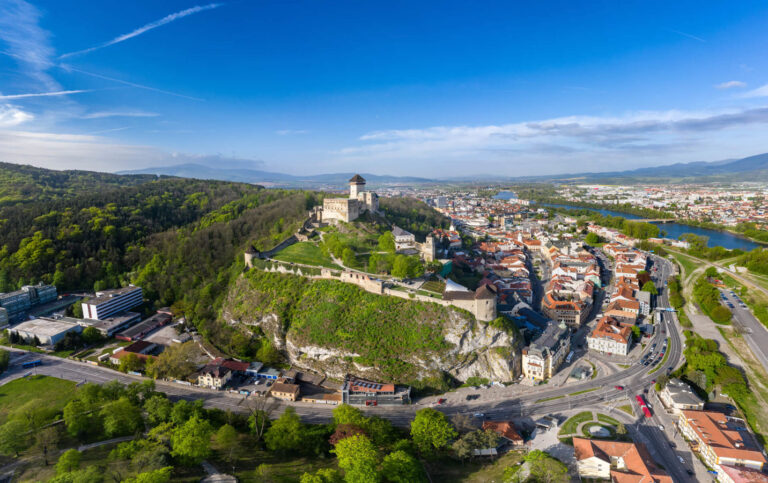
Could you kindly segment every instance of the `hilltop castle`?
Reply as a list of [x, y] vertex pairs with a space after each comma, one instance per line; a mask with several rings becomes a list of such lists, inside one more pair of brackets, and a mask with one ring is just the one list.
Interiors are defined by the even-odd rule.
[[349, 222], [356, 219], [367, 211], [373, 212], [377, 212], [379, 208], [378, 194], [364, 190], [366, 182], [358, 173], [349, 180], [350, 189], [348, 198], [325, 198], [323, 202], [322, 215], [322, 222], [329, 222], [333, 220], [338, 220]]

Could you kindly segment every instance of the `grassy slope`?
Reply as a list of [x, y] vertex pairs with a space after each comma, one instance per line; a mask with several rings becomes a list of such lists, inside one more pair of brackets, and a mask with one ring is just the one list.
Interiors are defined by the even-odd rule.
[[338, 265], [334, 264], [330, 257], [326, 256], [318, 246], [312, 242], [299, 242], [284, 249], [274, 256], [275, 260], [309, 265], [340, 269]]
[[[451, 347], [441, 336], [443, 321], [457, 315], [457, 310], [433, 304], [371, 294], [355, 286], [332, 280], [309, 281], [301, 277], [250, 270], [231, 291], [228, 306], [233, 317], [238, 320], [251, 320], [264, 314], [276, 313], [292, 339], [297, 343], [340, 349], [359, 354], [358, 362], [376, 366], [386, 375], [397, 381], [406, 381], [414, 367], [406, 361], [419, 354], [440, 352]], [[472, 318], [467, 314], [461, 313], [461, 317]]]

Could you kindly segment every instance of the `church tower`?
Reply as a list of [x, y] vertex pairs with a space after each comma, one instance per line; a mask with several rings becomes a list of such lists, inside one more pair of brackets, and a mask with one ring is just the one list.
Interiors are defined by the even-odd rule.
[[349, 180], [350, 189], [349, 198], [357, 200], [358, 198], [358, 193], [364, 193], [366, 181], [358, 173]]

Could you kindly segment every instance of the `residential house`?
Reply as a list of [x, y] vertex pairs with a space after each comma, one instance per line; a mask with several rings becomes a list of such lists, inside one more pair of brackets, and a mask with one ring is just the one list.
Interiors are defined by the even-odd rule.
[[660, 467], [653, 460], [646, 447], [642, 443], [610, 441], [573, 437], [573, 443], [578, 472], [580, 479], [604, 479], [619, 483], [627, 482], [672, 483], [672, 478]]

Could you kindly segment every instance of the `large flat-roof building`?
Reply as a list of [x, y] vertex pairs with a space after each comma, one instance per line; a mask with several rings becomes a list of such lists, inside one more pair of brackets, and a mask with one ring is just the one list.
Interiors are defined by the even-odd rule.
[[41, 345], [53, 345], [62, 340], [70, 332], [80, 333], [83, 329], [81, 325], [70, 320], [45, 318], [39, 318], [23, 322], [9, 329], [10, 333], [15, 334], [26, 341], [33, 341], [36, 337], [39, 341]]
[[4, 327], [5, 326], [9, 323], [9, 319], [7, 311], [5, 308], [0, 307], [0, 327]]
[[390, 383], [378, 383], [357, 378], [358, 377], [348, 375], [345, 380], [341, 390], [342, 394], [342, 402], [351, 405], [400, 405], [410, 403], [410, 387], [398, 387], [394, 384]]
[[100, 291], [96, 292], [96, 297], [82, 303], [83, 317], [90, 319], [102, 320], [117, 314], [127, 311], [140, 305], [143, 303], [143, 299], [142, 288], [133, 285], [123, 288]]

